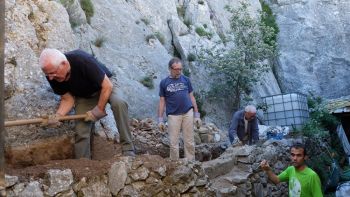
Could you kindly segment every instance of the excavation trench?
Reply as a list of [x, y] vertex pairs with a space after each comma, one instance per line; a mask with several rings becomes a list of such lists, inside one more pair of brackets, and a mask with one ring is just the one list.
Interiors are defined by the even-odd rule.
[[[63, 169], [68, 168], [72, 169], [76, 178], [87, 177], [96, 175], [100, 175], [108, 171], [113, 160], [122, 155], [121, 145], [115, 141], [98, 136], [93, 136], [92, 151], [92, 160], [82, 159], [74, 159], [74, 152], [73, 137], [65, 135], [62, 136], [36, 140], [29, 144], [13, 146], [7, 146], [5, 151], [6, 165], [6, 170], [7, 174], [15, 175], [23, 178], [28, 177], [43, 176], [47, 170], [51, 168], [56, 169]], [[164, 158], [169, 157], [169, 146], [161, 143], [155, 146], [151, 143], [147, 144], [142, 142], [136, 137], [134, 142], [137, 155], [149, 154], [150, 155], [158, 155]], [[196, 161], [207, 161], [219, 157], [224, 150], [221, 148], [219, 143], [212, 143], [208, 144], [200, 144], [196, 146]], [[180, 157], [183, 157], [184, 153], [182, 143], [180, 143]]]

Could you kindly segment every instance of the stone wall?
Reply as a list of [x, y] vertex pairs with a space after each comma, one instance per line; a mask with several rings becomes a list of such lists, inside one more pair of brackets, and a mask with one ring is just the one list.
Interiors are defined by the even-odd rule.
[[[137, 196], [177, 196], [180, 194], [183, 196], [207, 196], [207, 190], [208, 178], [205, 174], [199, 163], [183, 161], [174, 162], [164, 159], [159, 156], [143, 155], [136, 158], [126, 157], [120, 157], [110, 162], [110, 166], [106, 172], [95, 176], [84, 176], [82, 177], [76, 176], [79, 172], [69, 169], [62, 169], [62, 165], [57, 165], [57, 169], [42, 170], [43, 177], [33, 177], [25, 180], [20, 176], [16, 176], [6, 175], [6, 187], [8, 197], [15, 196], [37, 197], [46, 196]], [[82, 160], [80, 165], [84, 166], [89, 160]], [[93, 171], [94, 169], [80, 169], [80, 171]]]

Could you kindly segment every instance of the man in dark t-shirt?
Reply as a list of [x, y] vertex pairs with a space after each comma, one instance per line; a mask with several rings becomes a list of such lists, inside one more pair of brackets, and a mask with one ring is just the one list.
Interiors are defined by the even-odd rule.
[[175, 160], [179, 159], [179, 139], [180, 131], [182, 130], [184, 145], [185, 158], [189, 160], [194, 160], [195, 158], [194, 136], [193, 131], [193, 123], [195, 123], [197, 127], [200, 127], [201, 121], [193, 91], [191, 83], [189, 78], [181, 74], [182, 72], [182, 61], [178, 58], [174, 58], [169, 61], [168, 66], [170, 72], [169, 76], [163, 79], [160, 83], [159, 97], [160, 96], [158, 115], [158, 126], [160, 130], [164, 130], [165, 126], [163, 122], [163, 117], [164, 109], [166, 109], [166, 115], [168, 119], [170, 146], [170, 159]]
[[91, 137], [94, 126], [94, 122], [106, 116], [105, 107], [108, 101], [110, 103], [120, 136], [120, 141], [122, 144], [123, 154], [129, 156], [134, 156], [134, 147], [132, 141], [128, 120], [128, 106], [126, 102], [117, 97], [116, 90], [109, 78], [112, 76], [111, 72], [101, 63], [91, 55], [81, 50], [76, 50], [68, 52], [64, 54], [56, 49], [44, 49], [41, 54], [40, 59], [40, 65], [42, 70], [45, 74], [48, 81], [55, 94], [61, 95], [61, 100], [59, 106], [55, 114], [49, 117], [48, 124], [52, 126], [61, 124], [58, 120], [60, 116], [65, 116], [74, 106], [76, 114], [82, 114], [86, 113], [85, 121], [77, 121], [75, 128], [75, 158], [91, 158]]

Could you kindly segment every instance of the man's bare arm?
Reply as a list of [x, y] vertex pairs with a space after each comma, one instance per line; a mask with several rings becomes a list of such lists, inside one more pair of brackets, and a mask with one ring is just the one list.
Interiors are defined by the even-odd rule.
[[193, 106], [194, 108], [194, 112], [198, 112], [198, 108], [195, 97], [194, 96], [192, 91], [190, 94], [190, 98]]
[[67, 93], [61, 96], [61, 100], [58, 108], [56, 114], [61, 115], [59, 116], [63, 116], [65, 115], [71, 110], [74, 105], [74, 97], [69, 93]]
[[277, 175], [274, 173], [273, 172], [271, 169], [271, 168], [266, 160], [263, 160], [260, 165], [263, 171], [264, 170], [268, 176], [269, 179], [275, 184], [281, 183], [280, 182], [280, 181]]
[[97, 105], [100, 110], [104, 112], [105, 112], [105, 107], [108, 101], [112, 91], [113, 85], [109, 78], [105, 75], [104, 79], [101, 86], [102, 86], [100, 95], [99, 100]]
[[165, 97], [160, 97], [158, 111], [158, 117], [163, 117], [163, 115], [165, 107]]

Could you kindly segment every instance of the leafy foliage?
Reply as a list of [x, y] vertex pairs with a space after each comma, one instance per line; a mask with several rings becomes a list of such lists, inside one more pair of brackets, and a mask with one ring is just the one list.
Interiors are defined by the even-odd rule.
[[247, 8], [248, 4], [242, 2], [239, 8], [235, 9], [229, 7], [225, 7], [232, 15], [230, 19], [230, 27], [231, 31], [229, 37], [235, 39], [230, 41], [232, 41], [236, 47], [228, 49], [216, 46], [212, 49], [208, 50], [204, 50], [204, 55], [202, 55], [203, 62], [211, 69], [213, 78], [216, 82], [208, 94], [210, 98], [226, 101], [233, 104], [233, 108], [238, 109], [240, 106], [241, 97], [250, 94], [252, 86], [256, 84], [260, 79], [264, 72], [267, 72], [270, 66], [266, 60], [275, 56], [276, 52], [274, 45], [267, 44], [264, 40], [273, 36], [274, 32], [272, 28], [264, 24], [261, 20], [257, 20], [249, 15]]
[[94, 42], [93, 42], [96, 47], [102, 47], [104, 43], [106, 40], [107, 39], [103, 36], [99, 36], [101, 37], [97, 37]]
[[274, 47], [274, 48], [278, 47], [276, 46], [277, 40], [277, 36], [279, 32], [279, 28], [276, 22], [275, 16], [274, 16], [270, 7], [262, 0], [260, 0], [260, 3], [262, 7], [262, 11], [261, 22], [267, 26], [272, 28], [274, 32], [273, 33], [271, 36], [264, 36], [264, 42], [269, 45]]
[[163, 34], [159, 32], [155, 32], [154, 34], [160, 42], [160, 43], [164, 45], [165, 43], [165, 38]]
[[196, 100], [197, 105], [199, 113], [201, 114], [201, 118], [204, 118], [206, 116], [206, 112], [203, 108], [204, 97], [202, 93], [198, 92], [194, 92], [194, 96]]
[[91, 18], [94, 14], [94, 7], [91, 1], [92, 0], [80, 0], [81, 7], [85, 13], [87, 20], [87, 21], [90, 25], [91, 19]]
[[180, 18], [184, 18], [185, 14], [185, 10], [186, 11], [184, 7], [185, 6], [178, 6], [177, 9], [177, 13], [179, 17]]
[[[308, 166], [315, 170], [319, 176], [321, 180], [323, 187], [331, 192], [336, 188], [331, 188], [332, 184], [328, 181], [332, 173], [331, 166], [332, 162], [334, 162], [341, 167], [347, 164], [344, 162], [347, 158], [345, 154], [341, 143], [336, 131], [336, 127], [339, 123], [336, 117], [332, 115], [327, 111], [325, 107], [325, 103], [321, 97], [316, 97], [312, 95], [308, 97], [308, 105], [310, 113], [310, 118], [308, 122], [304, 125], [301, 131], [303, 135], [308, 137], [308, 146], [310, 159], [307, 161]], [[332, 196], [332, 193], [330, 193], [324, 196]]]
[[191, 77], [191, 73], [189, 68], [185, 66], [184, 68], [183, 66], [183, 75], [188, 76], [186, 77]]
[[189, 53], [187, 57], [187, 59], [189, 62], [196, 61], [197, 57], [194, 53]]
[[149, 25], [150, 23], [149, 19], [145, 18], [141, 18], [140, 20], [146, 25]]
[[208, 37], [206, 38], [211, 39], [213, 35], [212, 34], [211, 32], [207, 32], [203, 27], [196, 27], [196, 28], [195, 30], [198, 35], [202, 37]]
[[141, 83], [146, 87], [150, 89], [153, 89], [154, 87], [153, 78], [150, 76], [145, 76], [144, 78], [140, 80], [140, 84]]
[[148, 43], [151, 39], [158, 39], [160, 43], [164, 45], [165, 43], [165, 38], [163, 34], [159, 32], [155, 32], [154, 34], [150, 34], [145, 37], [145, 39]]
[[148, 43], [151, 39], [157, 39], [155, 35], [154, 34], [150, 34], [146, 36], [145, 39]]
[[309, 121], [304, 124], [302, 128], [302, 131], [303, 135], [310, 137], [317, 135], [319, 135], [324, 136], [326, 132], [330, 131], [334, 131], [339, 123], [339, 122], [336, 117], [332, 115], [326, 110], [322, 104], [322, 102], [323, 102], [321, 97], [317, 97], [309, 96], [308, 99], [308, 105], [310, 113], [310, 117]]

